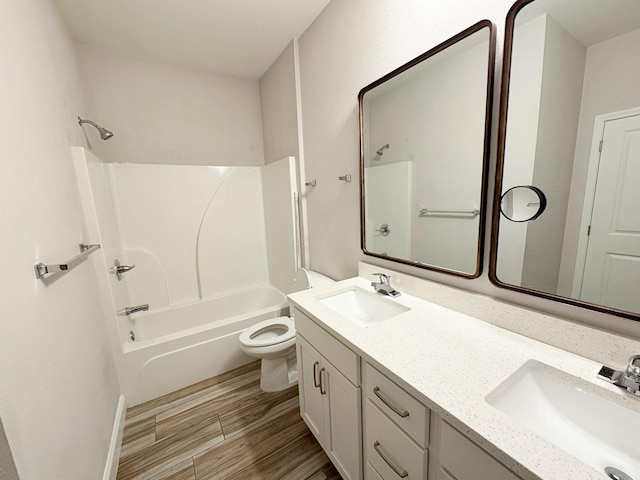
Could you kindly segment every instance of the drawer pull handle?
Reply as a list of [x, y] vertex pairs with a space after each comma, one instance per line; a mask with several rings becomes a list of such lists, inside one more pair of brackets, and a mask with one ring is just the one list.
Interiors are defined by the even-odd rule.
[[317, 373], [317, 367], [319, 366], [319, 362], [317, 361], [316, 361], [313, 366], [313, 377], [314, 385], [316, 388], [320, 387], [320, 384], [317, 379], [318, 378]]
[[380, 442], [376, 441], [373, 446], [376, 451], [379, 455], [392, 470], [401, 478], [405, 478], [408, 476], [408, 472], [405, 469], [401, 470], [391, 462], [383, 452], [380, 447]]
[[319, 372], [320, 384], [319, 386], [321, 395], [325, 395], [327, 392], [324, 386], [322, 373], [326, 371], [325, 368], [321, 368]]
[[373, 389], [373, 393], [388, 407], [395, 413], [399, 416], [403, 418], [409, 417], [410, 413], [406, 410], [402, 411], [383, 396], [380, 392], [380, 388], [377, 386]]

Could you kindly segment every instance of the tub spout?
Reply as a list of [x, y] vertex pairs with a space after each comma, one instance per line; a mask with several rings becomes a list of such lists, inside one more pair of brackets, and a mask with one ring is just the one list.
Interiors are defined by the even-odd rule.
[[149, 309], [149, 305], [147, 304], [142, 304], [144, 305], [140, 305], [131, 307], [126, 307], [124, 310], [124, 314], [128, 316], [134, 313], [142, 311], [148, 311]]

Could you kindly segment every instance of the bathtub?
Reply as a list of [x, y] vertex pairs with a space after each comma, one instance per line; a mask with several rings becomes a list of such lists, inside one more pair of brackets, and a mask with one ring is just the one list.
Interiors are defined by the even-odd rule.
[[272, 286], [265, 285], [228, 295], [160, 310], [135, 314], [121, 320], [123, 355], [119, 356], [121, 364], [119, 369], [121, 384], [129, 406], [136, 405], [256, 360], [240, 351], [238, 337], [243, 330], [261, 321], [288, 314], [288, 304], [285, 295]]

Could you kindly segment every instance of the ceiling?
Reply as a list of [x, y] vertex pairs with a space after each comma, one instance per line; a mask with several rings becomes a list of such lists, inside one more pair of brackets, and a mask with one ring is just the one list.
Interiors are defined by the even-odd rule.
[[524, 23], [543, 13], [547, 13], [584, 46], [588, 47], [640, 28], [640, 1], [636, 0], [538, 0], [526, 6], [518, 15], [518, 24]]
[[99, 46], [124, 55], [154, 60], [243, 77], [260, 78], [292, 39], [301, 35], [331, 0], [78, 0], [53, 0], [76, 41], [82, 44]]

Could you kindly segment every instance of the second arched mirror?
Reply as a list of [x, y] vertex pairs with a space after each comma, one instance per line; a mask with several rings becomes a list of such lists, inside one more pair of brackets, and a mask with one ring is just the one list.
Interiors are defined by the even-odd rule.
[[[640, 320], [640, 297], [637, 292], [640, 279], [640, 87], [640, 2], [625, 0], [520, 0], [514, 4], [507, 17], [501, 102], [497, 180], [494, 204], [490, 277], [497, 286]], [[502, 197], [512, 188], [520, 185], [534, 185], [545, 193], [547, 204], [545, 212], [532, 222], [514, 222], [501, 215]]]

